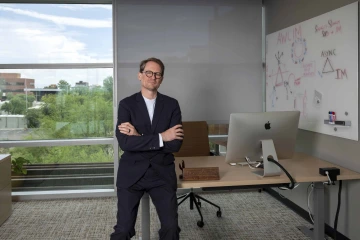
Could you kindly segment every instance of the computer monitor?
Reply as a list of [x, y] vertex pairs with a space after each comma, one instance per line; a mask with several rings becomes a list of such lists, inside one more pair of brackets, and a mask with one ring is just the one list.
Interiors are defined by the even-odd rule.
[[300, 114], [300, 111], [278, 111], [276, 112], [240, 113], [232, 113], [230, 117], [227, 146], [226, 161], [228, 163], [237, 163], [245, 161], [245, 157], [249, 158], [251, 162], [263, 161], [263, 171], [258, 172], [260, 175], [267, 176], [280, 175], [280, 168], [273, 163], [266, 161], [269, 156], [275, 160], [292, 158], [294, 152]]

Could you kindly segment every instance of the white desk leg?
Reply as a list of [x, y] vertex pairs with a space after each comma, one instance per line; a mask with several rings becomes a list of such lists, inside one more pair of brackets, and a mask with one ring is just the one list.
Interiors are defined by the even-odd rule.
[[142, 198], [141, 203], [141, 220], [142, 236], [141, 240], [150, 240], [150, 206], [149, 195], [146, 193], [145, 193]]
[[325, 235], [325, 231], [324, 212], [324, 203], [325, 205], [324, 198], [324, 186], [322, 182], [318, 182], [314, 184], [314, 194], [313, 198], [314, 214], [314, 232], [313, 239], [316, 240], [323, 240]]
[[298, 227], [299, 230], [303, 232], [306, 236], [310, 237], [315, 240], [324, 240], [325, 233], [325, 229], [324, 224], [325, 226], [324, 217], [324, 186], [322, 182], [317, 182], [319, 183], [314, 183], [313, 196], [313, 202], [314, 212], [313, 210], [314, 218], [314, 226], [313, 230], [311, 230], [307, 227], [306, 226], [302, 226]]

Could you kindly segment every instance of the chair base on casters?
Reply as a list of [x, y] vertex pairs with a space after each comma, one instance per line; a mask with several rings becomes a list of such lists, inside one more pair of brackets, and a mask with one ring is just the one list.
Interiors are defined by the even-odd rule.
[[182, 199], [178, 204], [178, 206], [183, 203], [186, 199], [190, 198], [190, 209], [193, 210], [193, 208], [194, 202], [201, 219], [201, 220], [197, 222], [198, 227], [202, 228], [204, 225], [203, 217], [200, 209], [201, 205], [200, 199], [212, 205], [217, 208], [218, 208], [218, 211], [216, 213], [217, 217], [221, 217], [222, 214], [221, 209], [219, 206], [200, 196], [196, 194], [191, 190], [189, 193], [180, 196], [176, 199]]

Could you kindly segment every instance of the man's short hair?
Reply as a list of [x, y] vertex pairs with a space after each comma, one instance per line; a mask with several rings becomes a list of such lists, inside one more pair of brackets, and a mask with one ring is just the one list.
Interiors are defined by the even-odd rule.
[[146, 59], [142, 61], [141, 60], [139, 72], [141, 73], [143, 72], [145, 67], [147, 63], [151, 61], [157, 63], [161, 68], [162, 72], [162, 76], [164, 76], [165, 67], [162, 61], [159, 59], [153, 57]]

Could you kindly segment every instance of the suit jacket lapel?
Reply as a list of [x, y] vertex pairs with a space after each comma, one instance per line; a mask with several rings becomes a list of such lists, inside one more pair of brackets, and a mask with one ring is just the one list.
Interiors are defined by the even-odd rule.
[[154, 112], [154, 114], [151, 127], [151, 132], [154, 133], [156, 128], [156, 126], [158, 122], [161, 117], [161, 113], [163, 109], [164, 104], [163, 102], [163, 98], [162, 96], [158, 91], [157, 95], [155, 107]]
[[139, 92], [136, 96], [137, 104], [137, 108], [138, 106], [139, 110], [143, 117], [145, 125], [147, 126], [151, 126], [151, 123], [149, 115], [144, 98], [143, 97], [141, 94], [141, 92]]

